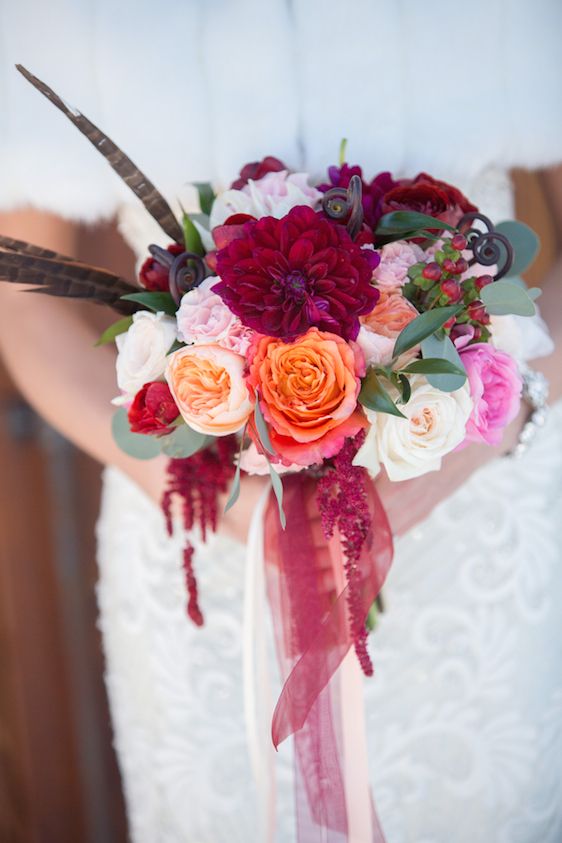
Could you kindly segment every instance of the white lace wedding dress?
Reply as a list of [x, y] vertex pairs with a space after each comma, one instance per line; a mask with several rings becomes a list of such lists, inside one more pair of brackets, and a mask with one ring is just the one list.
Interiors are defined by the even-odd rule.
[[[447, 3], [301, 0], [169, 0], [157, 6], [149, 0], [55, 0], [47, 5], [23, 0], [0, 6], [2, 30], [10, 35], [3, 50], [0, 152], [0, 200], [5, 207], [28, 202], [69, 215], [92, 219], [119, 208], [129, 239], [143, 249], [159, 236], [113, 175], [68, 124], [8, 69], [20, 60], [103, 127], [172, 199], [186, 181], [213, 177], [226, 184], [244, 162], [270, 153], [317, 174], [335, 158], [342, 133], [349, 138], [349, 159], [360, 161], [369, 175], [384, 168], [411, 175], [422, 169], [454, 182], [497, 221], [511, 215], [511, 196], [506, 171], [511, 165], [543, 166], [562, 158], [562, 109], [558, 103], [560, 7], [555, 0], [474, 1], [467, 9]], [[507, 458], [489, 464], [396, 546], [396, 557], [385, 591], [386, 610], [370, 642], [377, 675], [365, 683], [369, 764], [377, 808], [389, 843], [559, 843], [562, 839], [562, 594], [562, 408], [559, 403], [531, 450], [518, 462]], [[158, 508], [118, 471], [108, 468], [99, 523], [99, 607], [115, 736], [133, 843], [262, 843], [244, 728], [241, 653], [245, 548], [219, 535], [198, 549], [196, 562], [206, 626], [196, 630], [186, 617], [180, 534], [169, 540]], [[278, 843], [294, 841], [290, 745], [282, 745], [278, 758]]]

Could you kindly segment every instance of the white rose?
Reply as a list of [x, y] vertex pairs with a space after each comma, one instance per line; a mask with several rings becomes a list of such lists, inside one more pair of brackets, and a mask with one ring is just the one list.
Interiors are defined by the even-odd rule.
[[139, 311], [133, 315], [133, 322], [127, 332], [116, 337], [118, 355], [116, 363], [117, 381], [119, 388], [130, 396], [136, 394], [144, 384], [162, 378], [166, 367], [166, 356], [176, 337], [176, 321], [161, 312], [155, 314], [147, 311]]
[[[383, 464], [391, 481], [410, 479], [441, 468], [442, 457], [456, 448], [464, 440], [466, 424], [472, 410], [468, 381], [461, 389], [447, 394], [431, 386], [423, 375], [415, 375], [410, 380], [412, 391], [411, 398], [406, 405], [399, 406], [406, 419], [365, 409], [369, 421], [371, 425], [364, 443], [354, 459], [354, 464], [365, 467], [374, 478]], [[389, 390], [394, 398], [399, 393]]]
[[306, 174], [300, 173], [291, 174], [286, 171], [267, 173], [263, 178], [256, 181], [250, 180], [242, 190], [230, 189], [219, 195], [215, 200], [211, 211], [210, 224], [211, 229], [223, 224], [231, 215], [241, 213], [256, 217], [273, 216], [279, 219], [286, 215], [294, 206], [305, 205], [314, 207], [323, 194], [308, 184]]

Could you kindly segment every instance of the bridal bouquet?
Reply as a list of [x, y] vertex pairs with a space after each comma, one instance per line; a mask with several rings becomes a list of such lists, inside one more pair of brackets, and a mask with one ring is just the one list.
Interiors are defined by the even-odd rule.
[[[181, 499], [185, 528], [216, 529], [219, 496], [230, 489], [227, 509], [237, 501], [242, 473], [269, 475], [273, 493], [265, 511], [265, 550], [268, 587], [285, 684], [272, 721], [275, 745], [294, 732], [311, 815], [317, 824], [342, 831], [346, 828], [345, 805], [328, 756], [337, 743], [336, 704], [325, 697], [329, 682], [352, 645], [365, 675], [374, 672], [367, 649], [368, 621], [392, 560], [392, 535], [373, 481], [382, 470], [395, 482], [439, 470], [443, 457], [470, 442], [499, 444], [503, 430], [518, 413], [522, 384], [515, 359], [501, 347], [502, 319], [508, 314], [533, 315], [535, 294], [517, 277], [537, 249], [533, 233], [517, 222], [494, 225], [457, 189], [426, 174], [396, 180], [386, 171], [367, 182], [360, 167], [347, 165], [343, 145], [338, 166], [329, 167], [327, 180], [319, 182], [272, 157], [245, 165], [230, 188], [216, 193], [209, 184], [198, 184], [200, 210], [177, 219], [166, 202], [132, 162], [84, 116], [70, 109], [45, 85], [21, 68], [25, 76], [76, 124], [135, 192], [169, 238], [168, 246], [148, 245], [137, 288], [110, 273], [5, 237], [0, 240], [0, 271], [4, 280], [33, 284], [38, 292], [92, 299], [112, 306], [122, 317], [103, 334], [100, 343], [117, 342], [117, 396], [113, 431], [121, 447], [135, 457], [169, 456], [169, 484], [162, 503], [170, 532], [174, 497]], [[189, 616], [202, 625], [192, 546], [188, 542], [184, 554]], [[331, 573], [319, 562], [318, 541], [312, 528], [316, 509], [331, 553]]]

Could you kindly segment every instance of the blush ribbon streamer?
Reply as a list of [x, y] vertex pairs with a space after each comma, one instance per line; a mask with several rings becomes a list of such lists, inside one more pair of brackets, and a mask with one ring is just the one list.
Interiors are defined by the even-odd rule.
[[[385, 843], [369, 794], [364, 734], [357, 725], [363, 722], [361, 678], [351, 664], [353, 639], [347, 603], [348, 587], [343, 580], [343, 558], [339, 536], [327, 543], [323, 536], [315, 500], [315, 480], [307, 476], [289, 475], [284, 478], [283, 504], [287, 520], [286, 530], [281, 528], [276, 501], [271, 494], [264, 511], [265, 569], [267, 591], [272, 612], [278, 658], [284, 685], [273, 715], [271, 736], [275, 747], [292, 734], [295, 738], [295, 775], [298, 837], [299, 843]], [[371, 525], [358, 562], [362, 614], [365, 619], [386, 578], [393, 556], [392, 537], [386, 514], [373, 485], [369, 483], [368, 493]], [[344, 660], [343, 671], [337, 671]]]

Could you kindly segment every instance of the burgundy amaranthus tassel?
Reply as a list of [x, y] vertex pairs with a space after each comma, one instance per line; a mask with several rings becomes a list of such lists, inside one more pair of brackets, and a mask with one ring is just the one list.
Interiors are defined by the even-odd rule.
[[365, 439], [365, 431], [361, 430], [354, 438], [346, 440], [344, 447], [332, 461], [332, 467], [318, 480], [317, 493], [317, 501], [321, 516], [324, 534], [327, 540], [332, 539], [336, 526], [341, 536], [345, 560], [344, 565], [347, 582], [349, 587], [348, 602], [354, 645], [363, 672], [369, 676], [373, 674], [373, 666], [367, 650], [367, 641], [368, 635], [361, 607], [361, 582], [357, 564], [370, 529], [371, 523], [366, 486], [367, 475], [364, 469], [352, 465], [352, 461]]
[[[162, 507], [166, 520], [167, 531], [170, 536], [173, 532], [172, 511], [173, 500], [176, 495], [181, 498], [183, 525], [186, 531], [190, 531], [198, 523], [205, 541], [209, 527], [214, 533], [217, 527], [218, 511], [218, 496], [227, 490], [235, 471], [234, 458], [238, 448], [236, 436], [218, 437], [213, 448], [207, 448], [187, 458], [170, 460], [168, 464], [168, 485], [162, 499]], [[188, 595], [187, 613], [193, 622], [200, 627], [203, 623], [203, 616], [198, 603], [198, 589], [193, 563], [194, 548], [188, 540], [183, 555], [183, 565]]]

